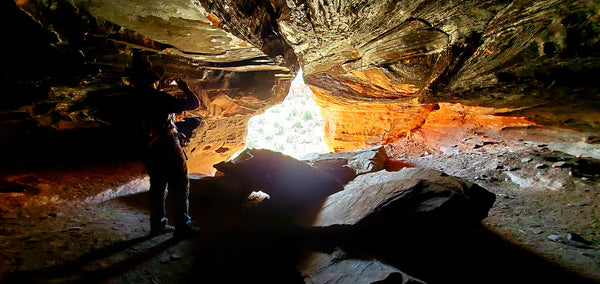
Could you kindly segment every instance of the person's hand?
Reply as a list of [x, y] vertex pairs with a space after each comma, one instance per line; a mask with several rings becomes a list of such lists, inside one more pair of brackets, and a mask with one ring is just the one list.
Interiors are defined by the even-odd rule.
[[188, 89], [188, 87], [187, 83], [182, 80], [181, 78], [177, 78], [176, 80], [175, 78], [175, 81], [179, 88], [182, 90]]

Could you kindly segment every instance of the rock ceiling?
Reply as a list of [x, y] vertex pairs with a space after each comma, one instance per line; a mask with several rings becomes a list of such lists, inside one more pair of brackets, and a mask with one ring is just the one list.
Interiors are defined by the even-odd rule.
[[46, 1], [15, 0], [3, 4], [5, 26], [13, 27], [6, 37], [14, 39], [11, 54], [21, 61], [5, 65], [2, 79], [9, 87], [3, 97], [4, 128], [28, 121], [36, 125], [62, 130], [122, 123], [124, 119], [113, 114], [128, 109], [88, 99], [122, 86], [133, 51], [145, 53], [154, 63], [165, 67], [167, 76], [184, 78], [199, 93], [206, 108], [190, 112], [186, 116], [202, 118], [189, 147], [192, 172], [211, 173], [213, 164], [226, 159], [243, 147], [247, 119], [283, 99], [298, 68], [302, 66], [305, 79], [324, 115], [326, 140], [333, 151], [342, 151], [389, 143], [419, 134], [434, 139], [456, 130], [499, 129], [536, 126], [574, 131], [582, 136], [598, 136], [600, 100], [596, 75], [600, 65], [600, 5], [595, 1], [467, 1], [340, 1], [324, 0], [292, 1], [176, 0], [170, 1], [62, 0]]

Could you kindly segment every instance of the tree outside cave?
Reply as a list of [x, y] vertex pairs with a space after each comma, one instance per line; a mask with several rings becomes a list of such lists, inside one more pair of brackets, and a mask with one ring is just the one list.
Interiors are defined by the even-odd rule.
[[301, 70], [291, 83], [290, 90], [283, 102], [268, 109], [263, 114], [252, 117], [248, 122], [248, 133], [246, 139], [246, 148], [267, 149], [283, 153], [284, 154], [299, 159], [310, 153], [328, 153], [329, 151], [323, 137], [323, 122], [318, 105], [312, 100], [311, 96], [312, 92], [304, 83]]

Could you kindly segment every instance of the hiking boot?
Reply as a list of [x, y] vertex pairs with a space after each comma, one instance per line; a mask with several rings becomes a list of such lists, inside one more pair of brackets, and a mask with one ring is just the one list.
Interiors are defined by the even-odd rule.
[[168, 233], [173, 232], [175, 231], [175, 227], [168, 225], [162, 225], [164, 226], [156, 227], [152, 228], [149, 235], [152, 236], [156, 236]]
[[200, 228], [190, 225], [184, 225], [186, 226], [177, 227], [175, 230], [174, 237], [182, 239], [190, 237], [197, 235], [201, 232]]

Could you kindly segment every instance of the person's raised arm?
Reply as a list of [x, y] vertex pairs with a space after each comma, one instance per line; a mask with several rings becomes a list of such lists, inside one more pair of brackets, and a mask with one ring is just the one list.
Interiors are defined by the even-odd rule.
[[176, 79], [175, 81], [177, 84], [180, 90], [184, 92], [185, 96], [184, 106], [184, 110], [193, 110], [199, 107], [201, 103], [199, 99], [195, 93], [189, 89], [188, 85], [181, 79]]

